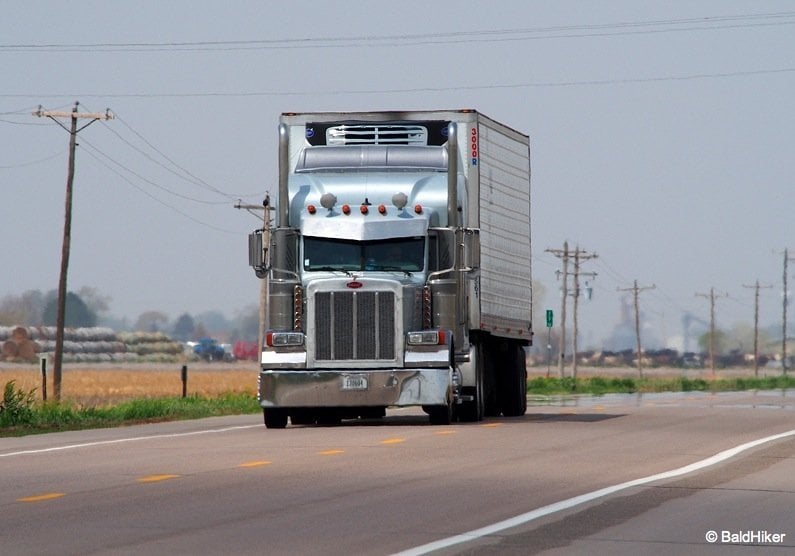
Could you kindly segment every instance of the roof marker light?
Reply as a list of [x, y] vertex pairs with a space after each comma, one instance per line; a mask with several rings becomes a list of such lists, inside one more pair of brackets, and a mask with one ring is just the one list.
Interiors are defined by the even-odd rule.
[[387, 211], [386, 207], [384, 204], [380, 204], [378, 207], [378, 212], [383, 215], [386, 215]]
[[345, 215], [349, 215], [351, 211], [350, 206], [347, 204], [343, 204], [342, 209], [342, 211]]
[[309, 213], [314, 215], [316, 212], [316, 208], [313, 204], [309, 204], [308, 206], [307, 204], [307, 210]]
[[367, 205], [363, 204], [360, 207], [360, 212], [364, 215], [368, 214], [369, 210]]
[[416, 204], [414, 207], [414, 212], [417, 214], [422, 214], [423, 210], [423, 208], [421, 204]]

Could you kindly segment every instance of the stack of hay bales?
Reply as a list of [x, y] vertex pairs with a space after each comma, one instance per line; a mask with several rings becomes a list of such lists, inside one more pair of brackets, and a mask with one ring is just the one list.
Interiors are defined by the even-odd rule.
[[29, 330], [24, 327], [19, 326], [15, 327], [0, 327], [0, 342], [2, 342], [2, 360], [24, 362], [35, 361], [37, 358], [37, 354], [41, 349], [40, 345], [32, 339]]
[[[149, 333], [131, 332], [118, 334], [109, 328], [94, 327], [64, 329], [63, 362], [96, 363], [127, 362], [132, 363], [156, 363], [175, 362], [181, 360], [183, 355], [183, 348], [181, 344], [173, 341], [162, 333]], [[54, 355], [56, 340], [57, 327], [17, 327], [0, 327], [0, 361], [17, 362], [35, 362], [40, 355]]]
[[176, 361], [180, 359], [184, 351], [182, 344], [171, 340], [167, 335], [159, 332], [125, 332], [118, 334], [118, 339], [126, 344], [127, 350], [128, 360], [139, 362], [161, 363], [172, 362]]

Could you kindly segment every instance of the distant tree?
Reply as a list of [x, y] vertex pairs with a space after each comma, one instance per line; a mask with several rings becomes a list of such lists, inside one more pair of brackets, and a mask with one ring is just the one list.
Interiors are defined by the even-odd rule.
[[194, 335], [195, 325], [193, 318], [188, 313], [184, 313], [176, 321], [172, 330], [172, 338], [182, 341], [187, 341], [193, 338]]
[[201, 322], [203, 326], [211, 335], [216, 334], [226, 334], [233, 326], [221, 311], [214, 310], [200, 313], [196, 316], [195, 320]]
[[240, 311], [237, 315], [235, 320], [237, 325], [236, 328], [236, 339], [240, 339], [248, 341], [257, 341], [259, 334], [259, 311], [258, 307], [254, 305]]
[[[66, 296], [65, 304], [64, 325], [68, 327], [91, 327], [96, 326], [97, 318], [96, 314], [89, 308], [79, 295], [73, 292], [68, 292]], [[58, 297], [51, 291], [45, 304], [42, 317], [43, 324], [53, 326], [57, 325]]]
[[134, 326], [135, 330], [145, 332], [158, 332], [163, 330], [168, 325], [168, 316], [162, 312], [151, 310], [140, 314]]
[[111, 297], [100, 294], [98, 289], [93, 287], [84, 286], [79, 289], [77, 293], [87, 306], [92, 311], [99, 317], [100, 315], [109, 312]]
[[43, 293], [38, 290], [29, 290], [19, 296], [13, 295], [4, 296], [0, 301], [0, 325], [22, 325], [29, 326], [42, 324], [42, 318], [45, 301]]
[[209, 337], [210, 335], [203, 323], [199, 322], [194, 329], [193, 340], [197, 340], [204, 337]]

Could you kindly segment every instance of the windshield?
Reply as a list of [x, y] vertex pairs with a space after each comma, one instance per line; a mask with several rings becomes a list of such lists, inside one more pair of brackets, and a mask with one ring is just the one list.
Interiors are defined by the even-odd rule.
[[333, 270], [338, 271], [354, 271], [371, 270], [413, 272], [422, 271], [424, 267], [424, 237], [397, 238], [373, 241], [358, 241], [304, 236], [304, 269], [308, 271]]

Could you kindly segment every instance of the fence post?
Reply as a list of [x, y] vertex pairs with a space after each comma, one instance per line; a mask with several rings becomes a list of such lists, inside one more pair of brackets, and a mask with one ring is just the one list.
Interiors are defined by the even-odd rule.
[[183, 365], [181, 369], [182, 391], [182, 398], [187, 398], [187, 391], [188, 369], [188, 365]]
[[45, 355], [40, 357], [40, 369], [42, 384], [42, 397], [43, 401], [47, 402], [47, 356]]

